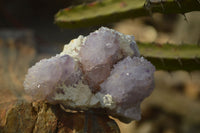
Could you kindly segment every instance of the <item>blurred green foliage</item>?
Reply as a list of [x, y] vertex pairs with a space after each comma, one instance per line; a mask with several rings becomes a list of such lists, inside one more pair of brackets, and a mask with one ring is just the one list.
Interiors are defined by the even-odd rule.
[[[116, 22], [123, 19], [129, 18], [133, 18], [150, 15], [155, 12], [159, 12], [164, 14], [173, 13], [180, 13], [182, 14], [193, 11], [200, 11], [200, 4], [199, 0], [162, 0], [162, 2], [158, 0], [115, 0], [100, 0], [87, 4], [83, 3], [83, 4], [73, 7], [69, 7], [61, 10], [55, 15], [55, 23], [63, 28], [74, 28], [90, 26], [106, 24], [107, 23]], [[196, 70], [200, 70], [200, 47], [196, 45], [179, 45], [181, 46], [173, 45], [165, 45], [143, 44], [139, 43], [139, 48], [142, 56], [146, 57], [148, 59], [155, 65], [157, 69], [174, 70], [182, 69], [187, 71]]]

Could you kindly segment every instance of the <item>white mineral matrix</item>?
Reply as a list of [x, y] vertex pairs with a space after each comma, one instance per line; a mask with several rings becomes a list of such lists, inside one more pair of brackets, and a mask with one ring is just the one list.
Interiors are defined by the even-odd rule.
[[108, 114], [120, 119], [122, 122], [129, 122], [133, 120], [139, 120], [141, 117], [140, 104], [146, 97], [150, 95], [154, 87], [154, 75], [155, 67], [147, 60], [140, 56], [136, 43], [133, 36], [123, 34], [109, 28], [102, 27], [85, 37], [80, 35], [77, 39], [72, 40], [70, 43], [65, 45], [63, 51], [59, 54], [49, 59], [44, 59], [37, 63], [29, 69], [24, 82], [25, 91], [29, 94], [36, 100], [44, 100], [52, 104], [60, 104], [67, 108], [78, 110], [85, 110], [104, 109]]

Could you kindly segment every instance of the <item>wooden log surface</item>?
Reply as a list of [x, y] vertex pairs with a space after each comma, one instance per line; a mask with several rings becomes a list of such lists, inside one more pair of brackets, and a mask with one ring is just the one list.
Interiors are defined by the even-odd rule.
[[[38, 56], [37, 55], [35, 47], [34, 37], [32, 32], [27, 30], [21, 30], [23, 31], [15, 30], [1, 30], [0, 33], [0, 133], [51, 133], [64, 133], [93, 132], [108, 133], [116, 133], [120, 132], [118, 127], [114, 120], [105, 115], [88, 115], [88, 121], [85, 120], [86, 113], [74, 113], [66, 112], [61, 109], [59, 105], [52, 105], [42, 102], [32, 102], [30, 97], [25, 94], [23, 87], [23, 83], [25, 75], [29, 67], [34, 64], [35, 61]], [[90, 120], [95, 118], [95, 123], [90, 121]]]

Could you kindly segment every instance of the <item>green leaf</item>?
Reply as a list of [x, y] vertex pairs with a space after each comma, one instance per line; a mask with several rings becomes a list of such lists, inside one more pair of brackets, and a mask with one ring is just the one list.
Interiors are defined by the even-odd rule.
[[72, 28], [83, 27], [87, 26], [100, 25], [104, 24], [118, 21], [122, 19], [139, 17], [142, 16], [146, 16], [150, 14], [151, 12], [170, 13], [184, 13], [194, 11], [199, 11], [200, 9], [200, 3], [198, 3], [198, 0], [177, 0], [180, 2], [176, 2], [173, 0], [167, 0], [164, 2], [160, 3], [146, 4], [148, 3], [145, 4], [149, 6], [144, 6], [144, 5], [146, 1], [144, 0], [102, 0], [104, 1], [99, 1], [88, 4], [84, 4], [77, 6], [60, 10], [55, 16], [55, 23], [62, 27], [67, 28]]
[[187, 44], [182, 45], [178, 45], [166, 44], [162, 45], [150, 44], [138, 43], [138, 45], [141, 55], [148, 59], [149, 61], [155, 65], [157, 70], [159, 70], [159, 69], [171, 71], [176, 70], [184, 70], [189, 71], [196, 70], [200, 70], [200, 47], [197, 45], [185, 45]]

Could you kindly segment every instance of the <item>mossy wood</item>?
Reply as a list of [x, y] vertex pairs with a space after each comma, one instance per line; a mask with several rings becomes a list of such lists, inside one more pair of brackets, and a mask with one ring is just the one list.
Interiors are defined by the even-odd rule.
[[[162, 2], [154, 3], [149, 3], [147, 4], [146, 0], [100, 0], [89, 4], [84, 4], [73, 7], [69, 7], [64, 9], [61, 9], [55, 16], [55, 23], [61, 27], [66, 28], [73, 28], [89, 26], [96, 25], [100, 25], [104, 24], [118, 21], [122, 19], [139, 17], [142, 16], [147, 16], [151, 14], [151, 12], [159, 12], [164, 14], [173, 13], [181, 13], [181, 14], [193, 11], [199, 11], [200, 9], [200, 3], [196, 0], [176, 0], [179, 1], [173, 0], [167, 0]], [[146, 7], [145, 5], [146, 2]]]

